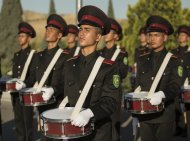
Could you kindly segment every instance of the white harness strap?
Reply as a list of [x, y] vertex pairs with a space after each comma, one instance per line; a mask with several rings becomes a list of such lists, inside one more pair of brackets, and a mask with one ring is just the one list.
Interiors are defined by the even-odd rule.
[[121, 50], [120, 48], [117, 48], [114, 53], [111, 59], [113, 61], [115, 61]]
[[164, 71], [170, 59], [173, 54], [169, 52], [168, 52], [164, 59], [164, 60], [161, 65], [160, 69], [159, 69], [153, 82], [151, 86], [150, 90], [148, 94], [148, 96], [152, 95], [155, 91], [159, 82]]
[[94, 66], [88, 78], [87, 82], [86, 82], [81, 94], [77, 102], [71, 115], [71, 119], [74, 119], [79, 113], [88, 94], [89, 91], [96, 76], [101, 66], [101, 65], [105, 58], [104, 58], [100, 56], [99, 56], [96, 61]]
[[80, 48], [78, 45], [77, 48], [76, 48], [73, 56], [77, 56], [79, 54]]
[[62, 49], [58, 49], [56, 53], [48, 66], [44, 73], [44, 75], [43, 75], [41, 80], [40, 81], [39, 85], [37, 87], [37, 91], [35, 92], [40, 92], [42, 87], [44, 84], [51, 71], [53, 68], [59, 57], [62, 53], [64, 51]]
[[24, 68], [21, 75], [20, 80], [24, 81], [26, 76], [26, 74], [28, 70], [28, 68], [32, 58], [35, 51], [35, 50], [32, 49], [30, 52], [30, 53], [25, 63]]

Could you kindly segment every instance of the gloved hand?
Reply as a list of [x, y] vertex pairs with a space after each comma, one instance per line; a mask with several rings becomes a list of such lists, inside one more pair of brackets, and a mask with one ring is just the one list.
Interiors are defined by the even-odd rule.
[[47, 89], [47, 87], [43, 87], [41, 90], [43, 94], [42, 97], [44, 101], [48, 101], [52, 96], [54, 92], [53, 88], [52, 87], [48, 87]]
[[163, 92], [164, 91], [160, 91], [155, 93], [149, 97], [150, 99], [150, 103], [153, 105], [159, 105], [162, 101], [162, 99], [166, 97], [165, 96]]
[[26, 87], [26, 84], [22, 81], [18, 79], [14, 79], [16, 80], [16, 90], [20, 90]]
[[81, 127], [87, 125], [89, 121], [94, 115], [90, 109], [88, 107], [88, 109], [81, 111], [76, 118], [72, 119], [70, 120], [72, 120], [71, 124], [76, 126]]

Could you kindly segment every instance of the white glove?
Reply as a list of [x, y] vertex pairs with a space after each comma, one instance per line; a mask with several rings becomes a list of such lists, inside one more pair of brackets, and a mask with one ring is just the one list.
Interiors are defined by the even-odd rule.
[[150, 99], [150, 103], [153, 105], [159, 105], [162, 101], [162, 99], [166, 97], [165, 96], [163, 92], [164, 91], [160, 91], [155, 93], [149, 97]]
[[18, 79], [16, 79], [16, 90], [20, 90], [26, 87], [26, 84], [22, 81]]
[[90, 109], [88, 107], [88, 109], [81, 111], [76, 118], [72, 119], [70, 120], [72, 120], [71, 124], [76, 126], [81, 127], [87, 125], [89, 121], [94, 115]]
[[51, 87], [47, 88], [45, 87], [44, 86], [41, 90], [43, 94], [42, 97], [44, 101], [48, 101], [52, 96], [54, 92], [53, 88]]

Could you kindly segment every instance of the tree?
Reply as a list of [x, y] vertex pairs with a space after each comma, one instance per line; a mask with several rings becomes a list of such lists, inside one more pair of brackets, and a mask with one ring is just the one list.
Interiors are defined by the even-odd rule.
[[109, 0], [108, 11], [108, 16], [112, 18], [115, 18], [114, 13], [113, 7], [112, 0]]
[[20, 0], [3, 0], [2, 9], [1, 8], [0, 19], [0, 44], [1, 48], [0, 52], [1, 58], [3, 55], [2, 62], [2, 73], [9, 71], [12, 65], [12, 61], [11, 60], [13, 57], [14, 52], [18, 50], [19, 49], [19, 45], [17, 39], [18, 29], [18, 25], [22, 20], [22, 9], [21, 5]]
[[55, 4], [54, 5], [54, 0], [50, 0], [50, 6], [49, 11], [49, 15], [54, 14], [56, 13]]

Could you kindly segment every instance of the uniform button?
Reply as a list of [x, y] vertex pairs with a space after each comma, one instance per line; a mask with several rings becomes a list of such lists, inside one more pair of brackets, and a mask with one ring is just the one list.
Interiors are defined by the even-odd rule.
[[93, 87], [96, 87], [96, 85], [93, 85]]
[[152, 80], [154, 80], [154, 77], [151, 77]]
[[17, 67], [20, 68], [20, 66]]
[[143, 72], [142, 72], [143, 74], [145, 73]]
[[183, 60], [180, 61], [183, 63]]
[[56, 70], [54, 67], [53, 70]]
[[42, 56], [42, 54], [39, 55]]
[[75, 67], [75, 64], [73, 64], [73, 67]]
[[82, 90], [79, 90], [80, 95], [82, 92]]
[[147, 58], [147, 60], [150, 60], [150, 58]]

